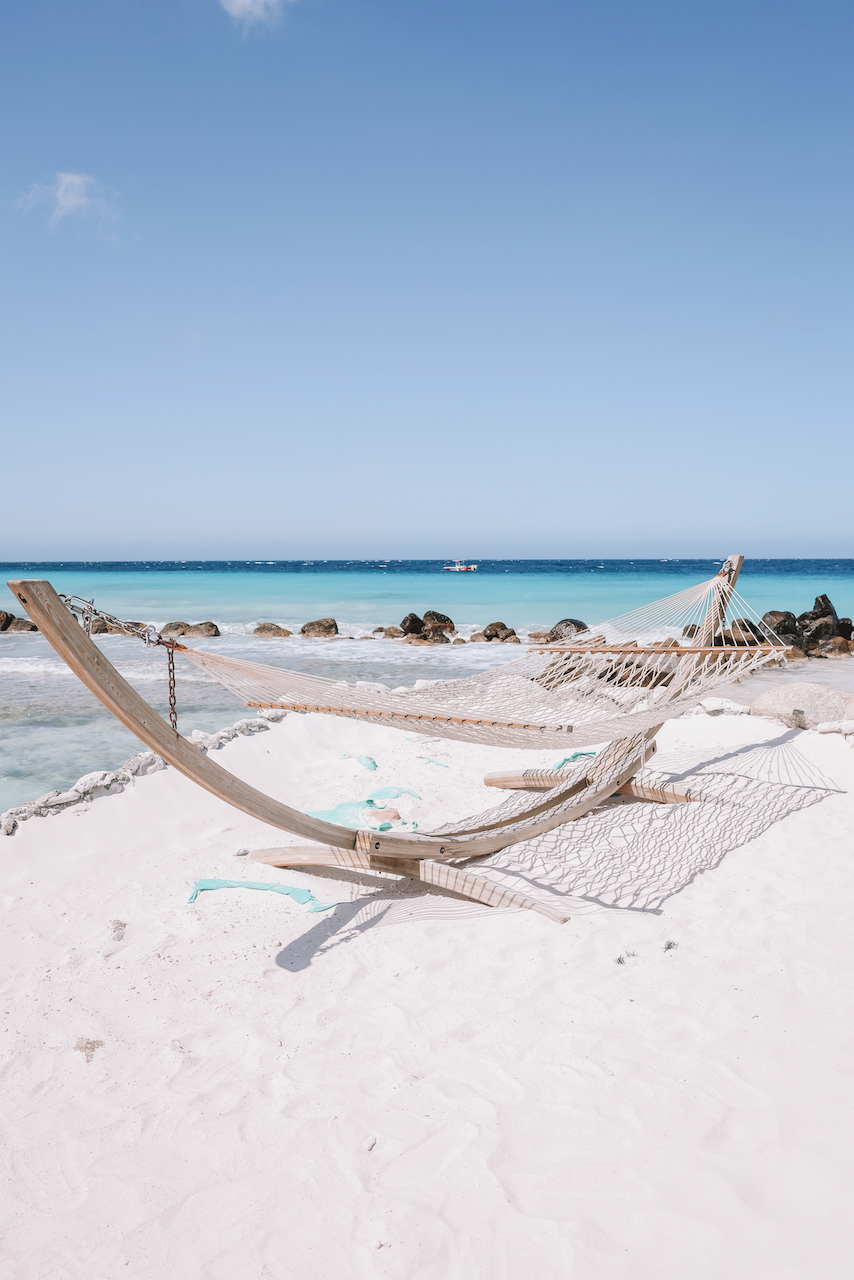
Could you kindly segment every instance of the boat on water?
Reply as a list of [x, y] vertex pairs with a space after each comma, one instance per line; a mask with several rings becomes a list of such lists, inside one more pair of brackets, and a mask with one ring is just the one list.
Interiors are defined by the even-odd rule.
[[463, 561], [458, 559], [453, 564], [442, 566], [445, 571], [467, 572], [469, 571], [477, 571], [477, 564], [468, 564]]

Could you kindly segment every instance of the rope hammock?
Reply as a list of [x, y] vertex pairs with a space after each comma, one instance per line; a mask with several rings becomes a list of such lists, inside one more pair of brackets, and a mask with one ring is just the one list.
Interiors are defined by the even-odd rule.
[[767, 663], [784, 660], [786, 645], [733, 589], [742, 557], [730, 557], [716, 577], [575, 635], [571, 643], [539, 647], [496, 669], [463, 679], [436, 682], [426, 689], [395, 693], [380, 684], [338, 681], [176, 645], [173, 650], [253, 707], [316, 712], [399, 727], [433, 736], [497, 746], [578, 748], [645, 731], [693, 708], [721, 684], [738, 680]]
[[[350, 685], [186, 648], [148, 628], [122, 622], [95, 609], [93, 602], [58, 596], [47, 581], [14, 579], [8, 584], [57, 652], [112, 713], [154, 751], [208, 791], [263, 822], [313, 841], [310, 847], [255, 851], [254, 858], [276, 866], [333, 865], [404, 874], [491, 905], [521, 905], [560, 921], [570, 918], [565, 906], [468, 868], [472, 862], [578, 821], [617, 792], [668, 802], [681, 797], [634, 786], [633, 779], [655, 751], [654, 737], [663, 722], [692, 708], [712, 689], [784, 656], [786, 647], [733, 590], [743, 557], [735, 556], [710, 581], [600, 625], [566, 645], [541, 647], [497, 670], [464, 680], [438, 682], [426, 693], [394, 694], [380, 686]], [[88, 633], [94, 616], [102, 616], [124, 632], [183, 655], [251, 705], [313, 711], [403, 727], [431, 735], [504, 746], [581, 746], [609, 742], [594, 758], [554, 772], [545, 789], [524, 790], [491, 809], [428, 833], [354, 830], [293, 809], [226, 771], [164, 722], [94, 645]], [[67, 612], [82, 615], [82, 629]]]

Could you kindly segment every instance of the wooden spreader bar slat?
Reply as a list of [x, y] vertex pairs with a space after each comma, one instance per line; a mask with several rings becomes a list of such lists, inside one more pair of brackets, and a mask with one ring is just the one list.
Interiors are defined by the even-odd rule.
[[775, 652], [782, 654], [788, 653], [792, 646], [780, 646], [768, 644], [751, 646], [745, 645], [691, 646], [672, 647], [625, 645], [580, 645], [538, 647], [531, 651], [539, 653], [610, 654], [644, 654], [681, 657], [702, 654], [716, 654], [727, 657], [731, 654], [746, 655]]
[[470, 724], [478, 726], [508, 728], [572, 733], [572, 726], [554, 726], [472, 718], [424, 714], [412, 712], [402, 712], [327, 706], [316, 704], [304, 704], [288, 701], [269, 702], [253, 701], [245, 701], [246, 706], [355, 716], [360, 717], [394, 718], [442, 723]]

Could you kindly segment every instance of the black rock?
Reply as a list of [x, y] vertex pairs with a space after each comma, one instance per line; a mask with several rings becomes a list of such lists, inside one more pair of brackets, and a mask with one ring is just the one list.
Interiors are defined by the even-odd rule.
[[5, 631], [14, 619], [15, 615], [5, 611], [0, 610], [0, 632]]
[[421, 634], [421, 638], [429, 641], [434, 644], [450, 644], [450, 639], [446, 634], [442, 627], [437, 626], [433, 627], [425, 627]]
[[802, 629], [804, 637], [808, 640], [815, 642], [831, 638], [836, 635], [838, 620], [834, 615], [828, 615], [816, 619], [805, 624]]
[[843, 618], [839, 620], [837, 627], [837, 635], [850, 641], [854, 630], [854, 624], [850, 618]]
[[770, 629], [780, 636], [793, 634], [797, 632], [797, 623], [795, 615], [787, 611], [772, 610], [764, 614], [762, 620]]
[[6, 633], [21, 632], [38, 632], [38, 627], [28, 619], [14, 617], [6, 628]]
[[489, 641], [500, 638], [501, 634], [511, 630], [502, 621], [497, 621], [490, 624], [483, 629], [483, 634]]
[[588, 626], [582, 621], [570, 618], [565, 618], [554, 625], [548, 634], [547, 643], [553, 643], [569, 639], [576, 634], [588, 630]]
[[438, 627], [447, 632], [455, 632], [456, 628], [452, 620], [446, 615], [429, 609], [424, 615], [423, 620], [423, 625], [424, 629]]
[[175, 635], [180, 636], [186, 633], [189, 623], [178, 621], [173, 621], [166, 624], [161, 630], [160, 635]]
[[838, 615], [827, 594], [816, 597], [813, 609], [798, 616], [797, 622], [802, 626], [830, 616], [833, 620], [835, 626], [838, 622]]
[[417, 635], [421, 634], [423, 627], [423, 620], [414, 613], [410, 613], [401, 621], [400, 626], [404, 634]]

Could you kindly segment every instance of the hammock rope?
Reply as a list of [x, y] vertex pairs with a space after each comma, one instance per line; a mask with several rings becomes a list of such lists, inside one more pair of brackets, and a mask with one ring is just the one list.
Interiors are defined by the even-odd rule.
[[101, 616], [151, 644], [162, 644], [196, 666], [252, 707], [321, 713], [397, 727], [432, 736], [499, 746], [578, 748], [649, 730], [696, 707], [714, 688], [740, 679], [768, 663], [785, 661], [786, 643], [770, 629], [733, 588], [740, 562], [727, 561], [716, 577], [573, 635], [570, 643], [537, 647], [498, 668], [462, 679], [435, 682], [428, 688], [396, 693], [380, 683], [348, 683], [186, 647], [159, 635], [155, 630], [121, 623], [95, 610], [92, 601], [64, 600], [76, 612]]

